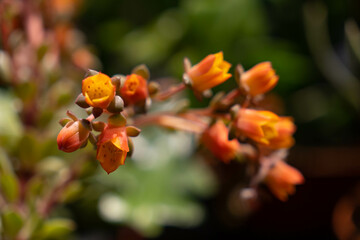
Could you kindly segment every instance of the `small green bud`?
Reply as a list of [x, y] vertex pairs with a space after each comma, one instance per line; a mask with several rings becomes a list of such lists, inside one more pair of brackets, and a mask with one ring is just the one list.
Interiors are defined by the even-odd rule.
[[73, 121], [73, 120], [68, 118], [64, 118], [60, 120], [59, 123], [60, 125], [64, 127], [67, 123]]
[[80, 94], [79, 94], [75, 101], [75, 102], [79, 107], [84, 108], [88, 108], [91, 106], [85, 101], [85, 97], [82, 93]]
[[141, 76], [146, 80], [148, 80], [150, 77], [150, 72], [146, 65], [144, 64], [143, 64], [136, 66], [132, 71], [133, 74], [136, 74]]
[[107, 109], [110, 113], [119, 113], [123, 111], [124, 107], [124, 102], [122, 98], [119, 96], [117, 94], [109, 105]]
[[95, 131], [102, 132], [104, 129], [106, 125], [104, 122], [98, 121], [96, 122], [92, 122], [92, 127]]
[[85, 77], [88, 77], [93, 76], [99, 74], [99, 72], [95, 70], [89, 69], [88, 69], [85, 75]]
[[141, 131], [142, 130], [133, 126], [129, 126], [125, 128], [127, 129], [126, 130], [127, 136], [134, 137], [138, 136], [140, 133]]
[[122, 127], [120, 126], [125, 126], [127, 122], [125, 117], [120, 113], [118, 114], [114, 114], [108, 118], [108, 122], [110, 125], [117, 126]]

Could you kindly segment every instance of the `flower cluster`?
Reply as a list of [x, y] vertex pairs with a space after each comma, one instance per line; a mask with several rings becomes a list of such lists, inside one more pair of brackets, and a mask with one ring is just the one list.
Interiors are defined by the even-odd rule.
[[[149, 70], [143, 65], [136, 67], [130, 75], [116, 75], [111, 78], [104, 74], [89, 69], [89, 76], [82, 81], [82, 92], [76, 101], [79, 106], [86, 109], [89, 114], [88, 118], [79, 120], [71, 113], [67, 112], [71, 119], [62, 120], [64, 127], [58, 135], [58, 145], [60, 150], [71, 152], [85, 146], [88, 139], [97, 147], [97, 158], [104, 170], [109, 173], [115, 171], [119, 166], [124, 164], [126, 158], [133, 149], [132, 143], [129, 138], [139, 135], [141, 126], [150, 125], [156, 125], [177, 130], [193, 132], [198, 135], [199, 143], [216, 158], [225, 163], [240, 161], [249, 167], [259, 171], [249, 171], [249, 187], [256, 189], [262, 183], [267, 185], [269, 190], [279, 199], [283, 201], [287, 200], [289, 195], [294, 193], [295, 185], [303, 183], [304, 179], [299, 171], [285, 163], [283, 154], [277, 154], [288, 150], [295, 142], [293, 137], [296, 127], [291, 117], [279, 116], [273, 112], [260, 108], [259, 102], [267, 92], [274, 88], [279, 79], [270, 62], [263, 62], [246, 71], [239, 64], [235, 68], [234, 78], [239, 86], [228, 93], [220, 92], [213, 97], [208, 107], [200, 109], [194, 109], [186, 108], [179, 112], [158, 112], [146, 115], [152, 101], [165, 101], [170, 97], [187, 88], [191, 89], [199, 100], [211, 96], [211, 89], [230, 79], [232, 75], [229, 71], [231, 67], [230, 63], [224, 60], [223, 53], [210, 54], [193, 67], [187, 58], [184, 59], [184, 71], [182, 83], [161, 91], [159, 85], [154, 81], [149, 81]], [[108, 116], [107, 122], [95, 121], [102, 114]], [[127, 126], [129, 117], [134, 126]], [[93, 130], [101, 133], [94, 136]]]
[[[139, 129], [132, 126], [127, 126], [127, 121], [123, 114], [124, 106], [134, 105], [140, 102], [145, 103], [148, 97], [147, 82], [141, 75], [134, 73], [128, 76], [115, 76], [112, 78], [102, 73], [91, 70], [89, 70], [89, 75], [82, 82], [82, 92], [76, 100], [76, 104], [86, 109], [89, 114], [88, 118], [79, 120], [74, 114], [68, 111], [68, 115], [70, 119], [66, 118], [59, 121], [64, 126], [58, 135], [57, 141], [59, 149], [65, 152], [73, 152], [86, 145], [88, 140], [95, 145], [97, 149], [97, 153], [96, 157], [105, 171], [108, 173], [115, 171], [119, 166], [124, 164], [127, 156], [130, 150], [130, 145], [131, 141], [128, 137], [134, 137], [141, 133]], [[93, 121], [98, 117], [104, 113], [109, 114], [107, 122], [97, 121]], [[100, 132], [96, 137], [92, 130]]]

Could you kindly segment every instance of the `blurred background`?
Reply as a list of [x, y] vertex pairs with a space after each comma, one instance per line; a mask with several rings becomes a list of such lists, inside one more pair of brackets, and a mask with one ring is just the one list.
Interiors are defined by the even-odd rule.
[[[40, 170], [45, 177], [52, 174], [59, 166], [68, 166], [78, 156], [91, 160], [85, 174], [72, 187], [71, 197], [50, 216], [72, 219], [62, 230], [77, 229], [70, 236], [75, 239], [239, 239], [360, 239], [357, 226], [360, 226], [360, 120], [360, 2], [356, 0], [303, 1], [267, 0], [132, 0], [84, 1], [76, 0], [54, 1], [49, 5], [34, 0], [44, 12], [46, 28], [53, 29], [60, 46], [53, 65], [51, 43], [36, 43], [38, 37], [33, 37], [33, 46], [37, 46], [37, 57], [43, 61], [41, 78], [25, 69], [11, 79], [7, 65], [12, 57], [16, 63], [16, 52], [11, 46], [21, 40], [21, 33], [2, 29], [2, 36], [8, 34], [15, 43], [6, 44], [2, 40], [0, 60], [1, 69], [0, 94], [0, 138], [2, 158], [26, 166], [19, 180]], [[280, 78], [277, 86], [264, 100], [264, 106], [281, 115], [293, 116], [297, 125], [296, 144], [290, 151], [289, 162], [301, 171], [306, 179], [305, 184], [297, 187], [297, 193], [284, 203], [274, 198], [263, 189], [261, 204], [252, 210], [238, 199], [240, 190], [244, 186], [240, 177], [241, 166], [232, 163], [228, 165], [208, 163], [200, 154], [192, 154], [198, 150], [192, 135], [153, 128], [144, 129], [140, 138], [135, 139], [135, 154], [125, 165], [109, 176], [98, 169], [91, 147], [77, 153], [65, 154], [57, 152], [54, 137], [61, 128], [55, 124], [80, 90], [80, 81], [86, 68], [91, 67], [110, 75], [119, 73], [128, 74], [134, 66], [144, 63], [151, 69], [151, 79], [161, 82], [170, 75], [173, 82], [180, 82], [183, 71], [182, 60], [186, 56], [195, 64], [207, 55], [223, 50], [225, 59], [233, 64], [240, 63], [247, 69], [262, 61], [270, 61]], [[35, 104], [41, 117], [32, 120], [32, 88], [39, 95], [39, 79], [46, 79], [47, 99], [52, 99], [52, 103]], [[191, 100], [191, 107], [207, 106], [207, 101], [198, 102], [190, 91], [185, 93]], [[237, 86], [234, 81], [227, 81], [213, 91], [229, 90]], [[72, 41], [61, 40], [67, 30], [71, 28]], [[172, 109], [172, 102], [165, 106], [154, 106], [155, 109]], [[35, 146], [40, 142], [46, 146], [34, 153]], [[3, 1], [15, 6], [19, 1]], [[2, 15], [3, 25], [7, 22], [6, 16]], [[29, 64], [19, 60], [18, 66]], [[47, 142], [42, 141], [40, 136], [46, 136]], [[30, 29], [36, 29], [36, 21]], [[58, 112], [54, 112], [54, 101]]]

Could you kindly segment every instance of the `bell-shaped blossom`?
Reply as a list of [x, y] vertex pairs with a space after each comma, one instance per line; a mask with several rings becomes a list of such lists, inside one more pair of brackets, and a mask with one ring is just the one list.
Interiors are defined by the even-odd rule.
[[103, 168], [108, 174], [116, 170], [119, 166], [124, 164], [128, 151], [129, 153], [128, 138], [126, 132], [126, 126], [117, 127], [119, 126], [113, 126], [108, 123], [101, 134], [100, 134], [97, 145], [97, 159], [100, 163]]
[[202, 61], [195, 65], [190, 68], [186, 73], [191, 81], [192, 88], [197, 91], [202, 92], [206, 90], [210, 89], [222, 83], [231, 77], [232, 75], [228, 72], [231, 66], [231, 64], [224, 60], [222, 51], [218, 53], [209, 55], [202, 60]]
[[130, 74], [132, 75], [127, 75], [126, 78], [124, 85], [120, 88], [120, 94], [126, 106], [129, 105], [133, 105], [139, 103], [145, 103], [145, 101], [148, 97], [149, 95], [148, 91], [147, 82], [142, 76], [135, 74]]
[[270, 62], [263, 62], [256, 65], [247, 71], [241, 74], [241, 78], [240, 81], [242, 86], [250, 95], [254, 96], [256, 95], [265, 93], [269, 91], [274, 88], [277, 83], [279, 78], [276, 74]]
[[116, 87], [113, 85], [111, 79], [106, 75], [102, 73], [98, 73], [98, 74], [85, 78], [82, 82], [82, 93], [85, 97], [86, 102], [91, 106], [93, 107], [104, 108], [102, 109], [107, 108], [115, 96]]
[[296, 128], [293, 123], [291, 118], [283, 117], [278, 116], [272, 112], [268, 111], [260, 111], [252, 109], [240, 109], [237, 114], [236, 118], [234, 120], [234, 125], [236, 132], [238, 136], [245, 136], [259, 143], [275, 149], [282, 148], [287, 148], [291, 147], [294, 143], [294, 139], [292, 137], [293, 132], [294, 134]]
[[203, 132], [201, 139], [201, 141], [209, 151], [213, 153], [213, 155], [222, 161], [227, 163], [234, 159], [240, 152], [241, 147], [239, 143], [236, 139], [230, 140], [228, 139], [229, 131], [228, 129], [222, 121], [218, 121]]
[[273, 167], [269, 170], [264, 180], [265, 184], [267, 185], [269, 189], [279, 200], [284, 201], [288, 200], [288, 195], [291, 195], [295, 193], [295, 185], [304, 183], [304, 178], [302, 174], [296, 169], [289, 165], [283, 161], [277, 161]]

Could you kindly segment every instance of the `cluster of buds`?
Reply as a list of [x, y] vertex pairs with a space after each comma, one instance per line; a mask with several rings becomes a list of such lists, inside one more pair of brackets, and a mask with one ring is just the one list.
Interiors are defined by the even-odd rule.
[[[145, 65], [137, 66], [129, 76], [116, 75], [111, 78], [104, 74], [89, 70], [90, 75], [82, 81], [82, 92], [75, 102], [90, 113], [88, 118], [79, 120], [69, 112], [70, 119], [61, 121], [64, 127], [59, 134], [58, 139], [59, 149], [70, 153], [85, 145], [88, 140], [97, 147], [97, 158], [106, 172], [112, 172], [125, 162], [128, 153], [132, 151], [133, 147], [129, 137], [137, 136], [140, 132], [140, 128], [145, 125], [157, 125], [178, 130], [193, 132], [198, 135], [199, 143], [222, 162], [240, 161], [256, 171], [249, 171], [249, 186], [256, 190], [258, 185], [262, 183], [267, 185], [269, 190], [280, 200], [285, 201], [295, 190], [295, 185], [303, 183], [304, 179], [299, 171], [285, 163], [285, 155], [278, 152], [286, 152], [294, 143], [293, 134], [296, 128], [291, 117], [282, 117], [270, 111], [260, 108], [258, 103], [263, 95], [275, 87], [279, 78], [276, 74], [270, 62], [263, 62], [246, 71], [238, 64], [235, 69], [234, 78], [239, 86], [228, 93], [220, 92], [213, 97], [208, 107], [200, 109], [183, 109], [179, 112], [158, 112], [151, 114], [145, 114], [152, 101], [164, 101], [175, 94], [187, 88], [191, 89], [198, 99], [212, 96], [211, 89], [230, 79], [232, 75], [229, 71], [231, 67], [230, 63], [224, 60], [223, 52], [209, 55], [193, 67], [187, 58], [184, 59], [184, 71], [182, 83], [161, 91], [155, 81], [149, 82], [149, 72]], [[108, 115], [108, 123], [93, 120], [103, 114]], [[126, 126], [127, 118], [132, 118], [133, 126]], [[100, 132], [98, 136], [93, 135], [92, 130]], [[141, 117], [137, 116], [142, 113]]]

